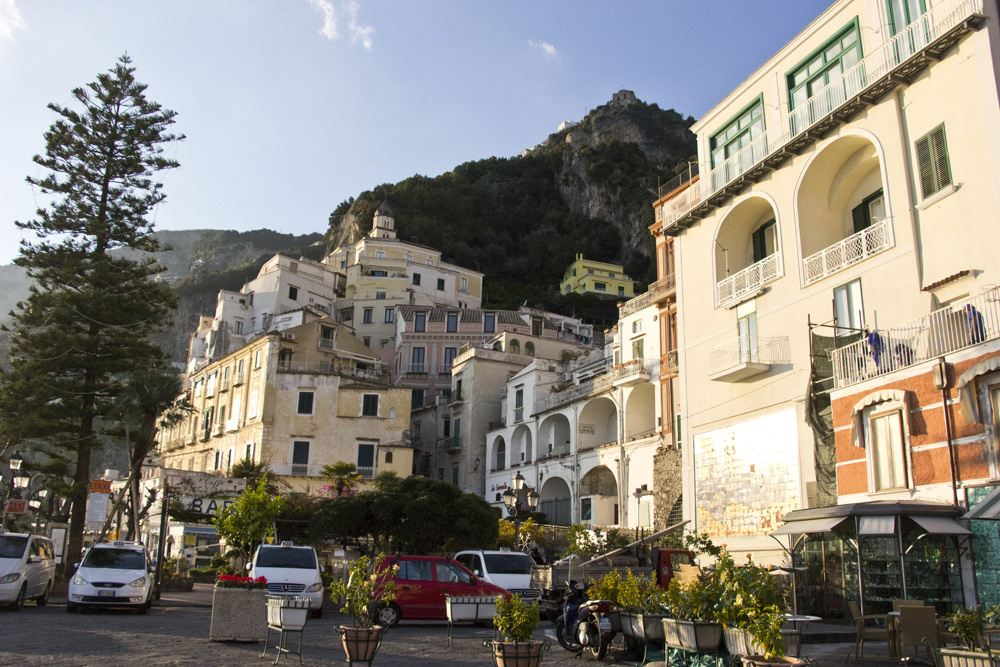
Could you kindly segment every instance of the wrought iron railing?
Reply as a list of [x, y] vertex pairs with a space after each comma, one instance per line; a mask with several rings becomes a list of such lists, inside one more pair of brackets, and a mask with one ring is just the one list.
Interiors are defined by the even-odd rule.
[[858, 341], [832, 352], [835, 386], [841, 388], [912, 366], [975, 345], [1000, 337], [1000, 288], [994, 288], [976, 296], [956, 302], [913, 321], [881, 331], [871, 332]]

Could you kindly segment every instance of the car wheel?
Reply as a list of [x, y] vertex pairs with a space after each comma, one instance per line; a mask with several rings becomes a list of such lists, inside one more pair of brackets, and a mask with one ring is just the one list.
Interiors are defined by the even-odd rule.
[[67, 602], [66, 609], [67, 613], [76, 613], [78, 610], [78, 606], [75, 604]]
[[22, 586], [20, 590], [16, 599], [10, 604], [10, 608], [14, 611], [18, 611], [22, 609], [25, 601], [26, 591], [26, 586]]
[[42, 596], [41, 596], [35, 600], [37, 606], [46, 606], [48, 602], [51, 590], [52, 584], [51, 580], [46, 584], [46, 588]]
[[395, 627], [401, 619], [401, 612], [398, 606], [391, 602], [390, 604], [383, 607], [378, 611], [376, 619], [380, 624], [386, 627]]

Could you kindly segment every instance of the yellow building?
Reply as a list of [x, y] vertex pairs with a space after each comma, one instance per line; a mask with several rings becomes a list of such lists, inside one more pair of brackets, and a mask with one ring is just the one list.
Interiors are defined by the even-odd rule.
[[409, 440], [411, 390], [391, 387], [389, 369], [346, 328], [324, 316], [284, 330], [268, 332], [237, 351], [200, 369], [188, 378], [190, 400], [196, 410], [180, 424], [160, 430], [158, 449], [164, 468], [225, 473], [240, 461], [264, 462], [295, 491], [316, 494], [323, 488], [322, 467], [341, 461], [355, 463], [365, 480], [389, 469], [404, 477], [412, 472], [412, 451]]
[[623, 267], [619, 265], [584, 259], [583, 254], [577, 254], [576, 259], [568, 268], [560, 285], [560, 293], [567, 294], [574, 292], [582, 294], [591, 293], [603, 297], [608, 297], [630, 299], [634, 296], [634, 281], [624, 273]]

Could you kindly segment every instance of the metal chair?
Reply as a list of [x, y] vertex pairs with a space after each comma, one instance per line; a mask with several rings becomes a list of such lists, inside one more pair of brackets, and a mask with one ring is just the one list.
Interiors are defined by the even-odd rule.
[[[857, 602], [849, 600], [848, 605], [856, 627], [857, 638], [855, 652], [858, 659], [863, 659], [864, 641], [873, 640], [890, 642], [890, 635], [888, 627], [888, 619], [887, 615], [874, 614], [862, 615]], [[872, 621], [881, 621], [881, 627], [868, 624]]]

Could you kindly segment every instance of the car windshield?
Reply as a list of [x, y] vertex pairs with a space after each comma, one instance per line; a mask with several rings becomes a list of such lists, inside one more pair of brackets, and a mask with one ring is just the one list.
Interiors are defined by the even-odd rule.
[[0, 558], [22, 558], [28, 541], [28, 536], [22, 536], [0, 535]]
[[526, 554], [519, 554], [512, 553], [508, 554], [486, 554], [484, 555], [488, 571], [493, 574], [530, 574], [533, 563], [531, 557]]
[[277, 547], [273, 548], [263, 548], [259, 551], [256, 564], [257, 568], [288, 568], [313, 569], [317, 567], [314, 553], [311, 548]]
[[142, 552], [125, 549], [100, 549], [94, 548], [89, 551], [81, 566], [87, 568], [119, 569], [128, 570], [145, 570], [145, 559]]

